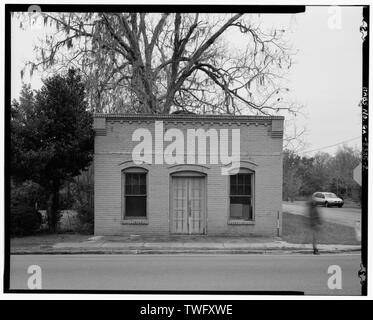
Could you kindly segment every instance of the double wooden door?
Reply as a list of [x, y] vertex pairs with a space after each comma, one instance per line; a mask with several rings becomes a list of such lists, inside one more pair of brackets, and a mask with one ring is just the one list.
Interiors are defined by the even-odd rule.
[[171, 219], [171, 232], [178, 234], [204, 234], [206, 229], [205, 203], [206, 199], [205, 194], [205, 178], [200, 176], [194, 177], [172, 177], [171, 204], [172, 207], [170, 221]]

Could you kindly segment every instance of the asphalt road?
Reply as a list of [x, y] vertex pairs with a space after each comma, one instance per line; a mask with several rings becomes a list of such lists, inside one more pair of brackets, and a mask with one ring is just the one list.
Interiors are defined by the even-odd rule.
[[[361, 209], [346, 208], [342, 207], [342, 208], [335, 207], [329, 208], [318, 206], [320, 212], [323, 219], [330, 222], [352, 227], [356, 227], [355, 226], [356, 221], [361, 221]], [[283, 212], [288, 212], [294, 214], [303, 215], [307, 215], [306, 207], [304, 202], [283, 202]]]
[[[37, 265], [41, 267], [42, 275], [42, 289], [65, 289], [82, 290], [86, 289], [117, 290], [222, 290], [226, 291], [273, 290], [289, 290], [302, 291], [309, 295], [360, 295], [361, 289], [357, 273], [360, 265], [360, 254], [347, 254], [341, 255], [333, 254], [316, 256], [312, 255], [213, 255], [208, 255], [11, 255], [10, 289], [28, 289], [27, 283], [30, 276], [27, 272], [29, 265]], [[330, 275], [327, 268], [332, 265], [338, 265], [342, 272], [342, 289], [329, 290], [328, 281]]]

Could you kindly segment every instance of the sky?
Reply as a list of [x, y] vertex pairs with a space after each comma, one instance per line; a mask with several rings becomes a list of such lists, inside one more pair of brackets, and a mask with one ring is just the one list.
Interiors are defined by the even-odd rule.
[[[304, 151], [320, 148], [358, 137], [361, 137], [361, 110], [359, 106], [361, 97], [362, 79], [362, 41], [359, 29], [362, 19], [362, 9], [357, 7], [341, 7], [341, 29], [333, 29], [328, 26], [329, 13], [327, 7], [307, 7], [307, 13], [297, 16], [297, 25], [293, 34], [294, 44], [300, 51], [296, 57], [297, 62], [294, 66], [289, 77], [294, 98], [305, 106], [306, 118], [301, 118], [299, 123], [304, 122], [306, 126], [308, 146]], [[358, 138], [346, 144], [361, 148], [361, 139]], [[335, 152], [338, 146], [331, 148], [322, 149], [322, 151]]]
[[[315, 7], [307, 6], [305, 13], [290, 15], [262, 15], [264, 26], [282, 26], [288, 31], [287, 35], [290, 43], [298, 51], [294, 58], [294, 63], [287, 76], [288, 86], [290, 90], [289, 97], [292, 101], [304, 106], [300, 115], [294, 120], [298, 130], [307, 129], [304, 136], [305, 146], [300, 150], [302, 155], [312, 156], [318, 151], [333, 153], [344, 144], [361, 150], [361, 111], [359, 104], [361, 98], [362, 76], [362, 41], [359, 29], [362, 19], [362, 8], [358, 7]], [[22, 81], [20, 74], [25, 62], [34, 59], [33, 47], [47, 30], [39, 25], [23, 30], [19, 26], [19, 22], [14, 19], [11, 27], [12, 55], [12, 70], [11, 97], [17, 99], [23, 82], [30, 82], [33, 89], [39, 89], [42, 84], [41, 78], [43, 74], [36, 72], [31, 79], [26, 73]], [[239, 45], [240, 41], [233, 39], [233, 44]]]

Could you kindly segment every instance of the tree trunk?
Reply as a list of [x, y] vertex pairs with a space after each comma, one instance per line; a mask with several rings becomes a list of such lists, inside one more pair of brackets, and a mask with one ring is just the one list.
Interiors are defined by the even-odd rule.
[[52, 192], [51, 193], [48, 200], [48, 221], [49, 231], [53, 233], [55, 233], [57, 230], [59, 218], [59, 190], [60, 188], [58, 184], [54, 183]]

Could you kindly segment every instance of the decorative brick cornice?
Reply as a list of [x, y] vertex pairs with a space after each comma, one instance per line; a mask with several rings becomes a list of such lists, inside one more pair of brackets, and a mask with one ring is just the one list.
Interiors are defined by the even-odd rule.
[[270, 120], [284, 120], [284, 116], [261, 116], [239, 115], [209, 115], [187, 114], [183, 115], [177, 114], [115, 114], [99, 113], [95, 113], [94, 118], [118, 119], [125, 120], [129, 121], [130, 120], [135, 121], [139, 120], [143, 121], [156, 120], [163, 120], [184, 121], [188, 120], [199, 121], [225, 121], [238, 122], [236, 121], [244, 122], [249, 121], [254, 123], [261, 120], [267, 121]]
[[143, 123], [149, 124], [156, 120], [165, 121], [165, 130], [171, 122], [176, 128], [178, 124], [187, 125], [206, 125], [211, 126], [215, 125], [226, 126], [238, 125], [257, 126], [262, 125], [267, 127], [269, 135], [273, 138], [283, 138], [283, 128], [284, 116], [263, 116], [237, 115], [204, 115], [188, 114], [184, 115], [176, 114], [112, 114], [96, 113], [94, 116], [94, 120], [93, 127], [97, 136], [105, 136], [107, 132], [107, 123], [112, 124], [118, 122], [122, 124], [129, 123], [129, 124], [136, 123], [140, 124]]

